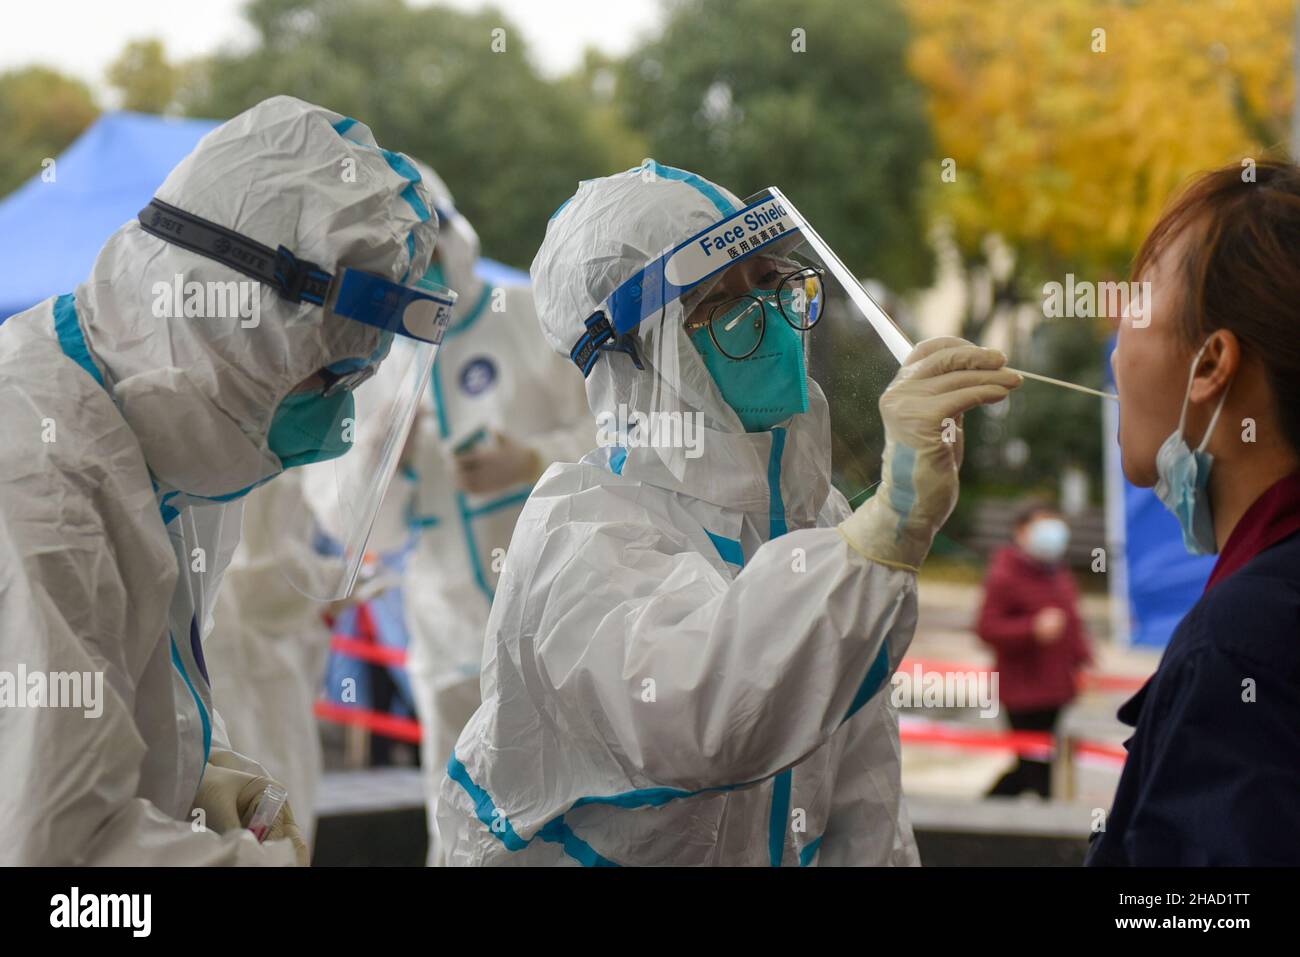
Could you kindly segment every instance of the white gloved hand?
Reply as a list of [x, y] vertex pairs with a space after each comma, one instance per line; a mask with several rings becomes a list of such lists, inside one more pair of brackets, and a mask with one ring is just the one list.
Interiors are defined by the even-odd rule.
[[488, 447], [469, 450], [455, 456], [457, 486], [463, 491], [475, 494], [484, 494], [535, 481], [545, 469], [546, 465], [536, 451], [515, 441], [507, 435], [497, 432], [494, 436], [495, 441]]
[[[208, 763], [192, 807], [204, 811], [204, 825], [217, 833], [228, 833], [248, 825], [256, 808], [258, 800], [267, 786], [275, 782], [270, 778]], [[265, 841], [290, 840], [300, 866], [310, 866], [310, 855], [296, 822], [290, 805], [286, 802], [266, 836]]]
[[956, 505], [959, 489], [958, 474], [963, 452], [962, 413], [976, 406], [1000, 401], [1023, 382], [1022, 376], [1003, 368], [1007, 358], [998, 350], [978, 347], [957, 337], [943, 337], [923, 341], [912, 351], [878, 402], [886, 434], [881, 481], [876, 493], [838, 527], [851, 547], [869, 560], [914, 571], [919, 569], [937, 533]]

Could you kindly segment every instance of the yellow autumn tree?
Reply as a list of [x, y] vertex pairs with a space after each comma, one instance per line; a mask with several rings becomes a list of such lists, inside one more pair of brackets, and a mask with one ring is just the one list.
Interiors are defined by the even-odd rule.
[[1064, 268], [1121, 274], [1172, 192], [1196, 171], [1284, 150], [1291, 129], [1293, 0], [908, 0], [915, 33], [908, 64], [926, 87], [940, 160], [949, 159], [947, 182], [935, 162], [934, 209], [951, 223], [962, 254], [976, 260], [985, 236], [996, 233], [1013, 248], [1021, 275], [1058, 275]]

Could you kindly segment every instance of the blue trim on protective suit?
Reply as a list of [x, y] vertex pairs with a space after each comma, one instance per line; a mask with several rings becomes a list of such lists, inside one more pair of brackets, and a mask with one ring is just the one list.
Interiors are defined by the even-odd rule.
[[[422, 222], [429, 220], [433, 215], [427, 205], [419, 195], [414, 185], [423, 181], [420, 173], [408, 159], [399, 153], [380, 148], [381, 153], [392, 170], [405, 178], [409, 185], [402, 191], [401, 196], [411, 207]], [[408, 234], [408, 243], [413, 242]]]
[[792, 783], [792, 769], [788, 769], [774, 778], [769, 825], [769, 859], [772, 867], [780, 867], [782, 862], [786, 823], [789, 813]]
[[769, 496], [770, 500], [769, 511], [769, 537], [773, 539], [787, 533], [788, 528], [781, 490], [781, 469], [786, 437], [786, 428], [772, 428], [772, 443], [768, 468]]
[[495, 289], [492, 285], [486, 284], [478, 300], [472, 310], [461, 320], [448, 327], [444, 334], [444, 341], [467, 330], [483, 313]]
[[201, 700], [185, 668], [174, 639], [174, 635], [169, 632], [169, 638], [171, 646], [171, 656], [173, 665], [178, 671], [191, 694], [199, 712], [203, 731], [204, 753], [204, 760], [205, 766], [209, 758], [211, 750], [212, 727], [208, 713]]
[[[349, 138], [346, 134], [358, 123], [354, 118], [346, 117], [332, 125], [334, 129], [341, 137], [358, 146], [369, 149], [377, 149], [393, 171], [407, 180], [408, 184], [402, 191], [401, 196], [412, 209], [421, 222], [428, 221], [432, 214], [415, 187], [422, 179], [417, 169], [403, 155]], [[406, 244], [408, 255], [408, 262], [413, 262], [416, 252], [414, 237], [414, 229], [407, 233]], [[406, 283], [410, 276], [409, 264], [399, 282]]]
[[102, 387], [106, 387], [103, 377], [92, 358], [79, 323], [73, 294], [59, 295], [55, 300], [53, 308], [55, 330], [60, 345], [66, 356], [78, 364]]
[[[494, 598], [494, 590], [489, 583], [471, 524], [474, 518], [526, 501], [532, 490], [531, 486], [526, 490], [511, 494], [473, 509], [469, 507], [466, 495], [459, 490], [454, 494], [463, 535], [477, 585], [490, 603]], [[431, 375], [434, 400], [437, 414], [440, 438], [446, 441], [450, 434], [450, 424], [445, 410], [439, 366], [435, 360]], [[435, 524], [438, 520], [436, 516], [413, 516], [413, 522], [426, 523], [431, 517]]]
[[609, 466], [611, 471], [615, 474], [621, 476], [626, 463], [627, 455], [627, 448], [620, 446], [611, 450], [609, 457]]
[[473, 781], [463, 763], [458, 760], [453, 752], [447, 767], [448, 776], [464, 789], [474, 803], [476, 817], [511, 851], [521, 851], [538, 838], [546, 842], [560, 844], [566, 854], [585, 866], [620, 866], [601, 855], [575, 834], [561, 815], [541, 828], [533, 838], [526, 840], [520, 837], [504, 813], [500, 812], [488, 793]]
[[706, 533], [714, 545], [724, 562], [743, 567], [745, 562], [742, 546], [739, 541], [715, 534], [705, 529]]
[[531, 488], [516, 492], [488, 502], [484, 504], [467, 510], [466, 515], [470, 518], [476, 518], [499, 511], [505, 508], [523, 504], [531, 494]]
[[824, 836], [825, 835], [821, 835], [807, 845], [800, 851], [799, 860], [799, 867], [809, 867], [820, 849]]
[[735, 213], [737, 209], [716, 186], [694, 173], [677, 168], [660, 164], [652, 159], [637, 169], [644, 169], [648, 166], [653, 173], [665, 179], [682, 182], [694, 188], [708, 199], [722, 215], [727, 216]]
[[871, 699], [883, 686], [890, 676], [890, 662], [887, 643], [883, 643], [876, 657], [853, 700], [843, 721], [847, 721]]

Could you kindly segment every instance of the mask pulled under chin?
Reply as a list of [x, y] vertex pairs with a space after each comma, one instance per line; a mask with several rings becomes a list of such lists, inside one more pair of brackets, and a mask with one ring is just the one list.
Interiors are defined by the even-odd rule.
[[1214, 531], [1213, 515], [1208, 486], [1213, 457], [1207, 452], [1189, 449], [1180, 430], [1170, 435], [1162, 445], [1157, 455], [1156, 465], [1159, 478], [1154, 490], [1161, 502], [1178, 519], [1186, 551], [1194, 555], [1217, 554], [1217, 542]]
[[1214, 528], [1212, 505], [1208, 487], [1213, 458], [1206, 450], [1229, 391], [1225, 388], [1198, 448], [1193, 451], [1187, 444], [1184, 431], [1191, 390], [1197, 364], [1209, 341], [1194, 356], [1177, 429], [1165, 440], [1157, 454], [1156, 463], [1158, 479], [1153, 492], [1180, 523], [1185, 549], [1193, 555], [1217, 554], [1218, 548]]

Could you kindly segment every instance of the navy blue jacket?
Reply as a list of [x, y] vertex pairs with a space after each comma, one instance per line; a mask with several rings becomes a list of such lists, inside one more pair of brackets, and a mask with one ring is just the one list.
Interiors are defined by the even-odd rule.
[[1094, 835], [1087, 859], [1088, 865], [1300, 865], [1300, 533], [1266, 549], [1204, 595], [1178, 626], [1154, 676], [1119, 712], [1119, 718], [1137, 729], [1126, 743], [1129, 754], [1104, 831]]

